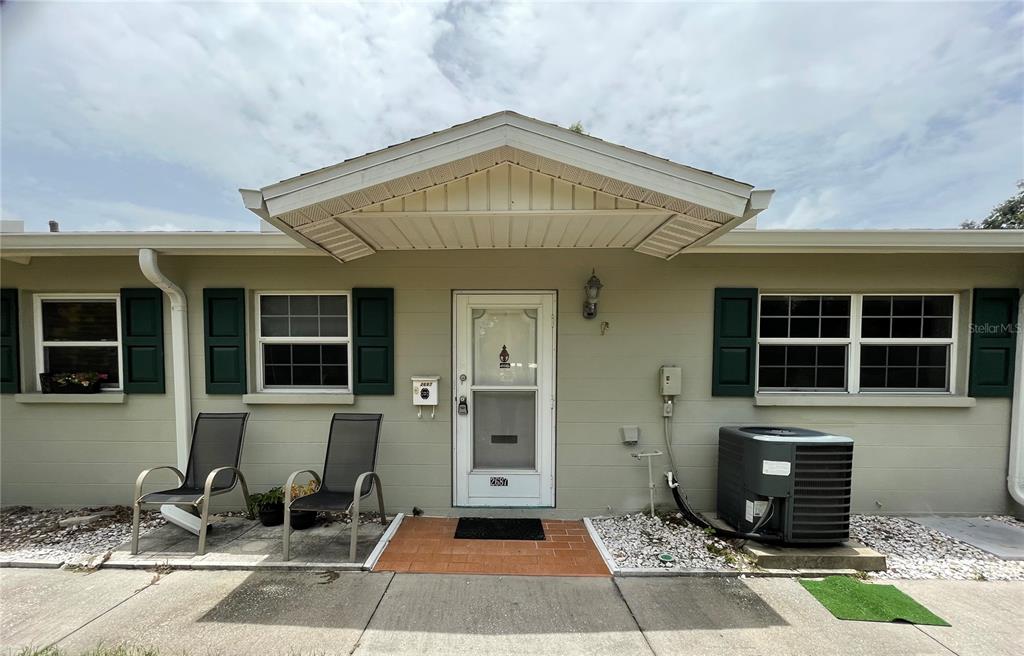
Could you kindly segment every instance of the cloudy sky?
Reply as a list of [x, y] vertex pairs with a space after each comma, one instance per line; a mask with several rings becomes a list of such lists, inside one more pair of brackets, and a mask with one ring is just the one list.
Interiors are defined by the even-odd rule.
[[990, 208], [1013, 193], [1024, 169], [1024, 3], [580, 4], [84, 4], [5, 2], [2, 14], [2, 216], [25, 220], [27, 230], [44, 230], [48, 219], [58, 219], [64, 230], [257, 229], [257, 220], [242, 208], [237, 188], [255, 187], [505, 108], [566, 126], [579, 119], [590, 134], [778, 191], [759, 226], [777, 228], [955, 227], [964, 219], [984, 217]]

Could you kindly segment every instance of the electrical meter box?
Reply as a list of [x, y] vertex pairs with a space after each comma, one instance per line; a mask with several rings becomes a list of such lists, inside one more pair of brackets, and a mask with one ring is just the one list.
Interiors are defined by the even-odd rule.
[[413, 393], [413, 402], [414, 406], [434, 406], [438, 405], [438, 391], [440, 376], [414, 376], [411, 378]]
[[659, 376], [660, 394], [663, 396], [677, 396], [681, 395], [681, 367], [662, 366], [659, 371]]

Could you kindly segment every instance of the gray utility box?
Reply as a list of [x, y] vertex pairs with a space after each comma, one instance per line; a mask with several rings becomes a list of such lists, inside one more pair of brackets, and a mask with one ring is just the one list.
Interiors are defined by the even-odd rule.
[[[853, 441], [850, 437], [837, 436], [800, 428], [762, 426], [720, 427], [717, 492], [718, 516], [741, 531], [748, 533], [766, 512], [772, 514], [757, 532], [780, 537], [787, 543], [801, 544], [837, 543], [848, 540], [853, 462]], [[769, 511], [769, 496], [775, 499]]]

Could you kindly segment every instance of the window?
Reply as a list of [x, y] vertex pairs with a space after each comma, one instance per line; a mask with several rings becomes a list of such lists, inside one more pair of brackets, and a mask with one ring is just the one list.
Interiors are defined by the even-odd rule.
[[37, 369], [40, 373], [72, 373], [95, 372], [105, 376], [102, 387], [106, 389], [121, 389], [120, 309], [117, 295], [61, 295], [41, 294], [35, 296], [36, 355]]
[[860, 390], [946, 391], [950, 389], [950, 364], [953, 339], [954, 297], [947, 295], [937, 296], [915, 295], [883, 296], [867, 295], [863, 297], [861, 329]]
[[847, 387], [847, 365], [850, 342], [851, 296], [803, 296], [773, 295], [761, 297], [759, 336], [759, 388], [793, 391], [812, 390], [844, 391]]
[[948, 392], [953, 390], [956, 298], [953, 294], [935, 295], [787, 295], [767, 294], [761, 296], [758, 338], [758, 391], [887, 392]]
[[260, 391], [310, 391], [350, 389], [349, 295], [341, 293], [258, 293], [257, 298], [257, 335], [258, 341], [257, 364]]

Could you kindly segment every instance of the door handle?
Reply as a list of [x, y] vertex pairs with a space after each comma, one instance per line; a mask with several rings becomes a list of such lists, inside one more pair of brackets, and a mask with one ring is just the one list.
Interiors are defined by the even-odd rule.
[[466, 396], [460, 396], [458, 401], [457, 410], [458, 415], [468, 415], [468, 404]]

